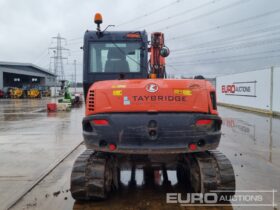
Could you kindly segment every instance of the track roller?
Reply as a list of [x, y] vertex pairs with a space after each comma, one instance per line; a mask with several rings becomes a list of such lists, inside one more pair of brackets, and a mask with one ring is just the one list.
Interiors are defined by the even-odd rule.
[[76, 160], [73, 167], [71, 177], [71, 186], [70, 190], [73, 198], [76, 200], [95, 200], [106, 199], [109, 194], [114, 188], [118, 188], [117, 171], [116, 163], [111, 156], [104, 153], [95, 152], [92, 150], [85, 150]]

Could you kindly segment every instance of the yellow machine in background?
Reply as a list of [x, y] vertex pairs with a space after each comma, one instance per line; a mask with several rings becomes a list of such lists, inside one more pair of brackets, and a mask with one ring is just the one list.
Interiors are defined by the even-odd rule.
[[40, 98], [41, 96], [41, 92], [37, 89], [31, 89], [27, 91], [27, 96], [30, 98]]
[[38, 88], [30, 88], [30, 89], [25, 87], [21, 88], [16, 87], [12, 87], [9, 91], [9, 93], [10, 97], [15, 99], [18, 98], [41, 98], [43, 96], [50, 96], [50, 91], [42, 91]]
[[22, 98], [24, 94], [24, 93], [23, 89], [19, 88], [11, 88], [10, 93], [11, 98]]

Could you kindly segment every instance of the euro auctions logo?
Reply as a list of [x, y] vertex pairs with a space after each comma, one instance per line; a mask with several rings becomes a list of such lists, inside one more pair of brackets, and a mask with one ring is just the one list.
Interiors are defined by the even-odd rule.
[[233, 82], [232, 84], [224, 85], [221, 86], [221, 92], [226, 95], [239, 96], [254, 97], [258, 96], [256, 94], [256, 87], [257, 81], [250, 81], [248, 82]]
[[184, 193], [186, 194], [178, 193], [166, 193], [166, 203], [171, 204], [179, 204], [182, 206], [222, 206], [242, 206], [261, 207], [259, 206], [266, 207], [276, 207], [277, 205], [275, 202], [275, 195], [278, 191], [273, 189], [274, 190], [243, 190], [235, 191], [235, 195], [230, 195], [234, 191], [214, 191], [207, 193], [201, 194], [203, 193]]
[[222, 85], [222, 93], [229, 93], [234, 94], [236, 89], [236, 86], [234, 85]]

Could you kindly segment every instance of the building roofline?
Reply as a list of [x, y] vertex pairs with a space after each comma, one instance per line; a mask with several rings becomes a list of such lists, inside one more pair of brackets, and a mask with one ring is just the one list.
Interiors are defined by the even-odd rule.
[[31, 63], [27, 63], [11, 62], [6, 62], [0, 61], [0, 67], [1, 65], [12, 66], [19, 66], [32, 67], [36, 69], [37, 69], [42, 72], [50, 75], [55, 77], [57, 76], [53, 73], [43, 68], [38, 66]]

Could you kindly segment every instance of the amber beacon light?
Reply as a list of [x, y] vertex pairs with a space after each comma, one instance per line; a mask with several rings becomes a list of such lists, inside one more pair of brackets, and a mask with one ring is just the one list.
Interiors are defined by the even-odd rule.
[[101, 13], [96, 13], [94, 18], [94, 22], [98, 25], [102, 23], [103, 22]]

